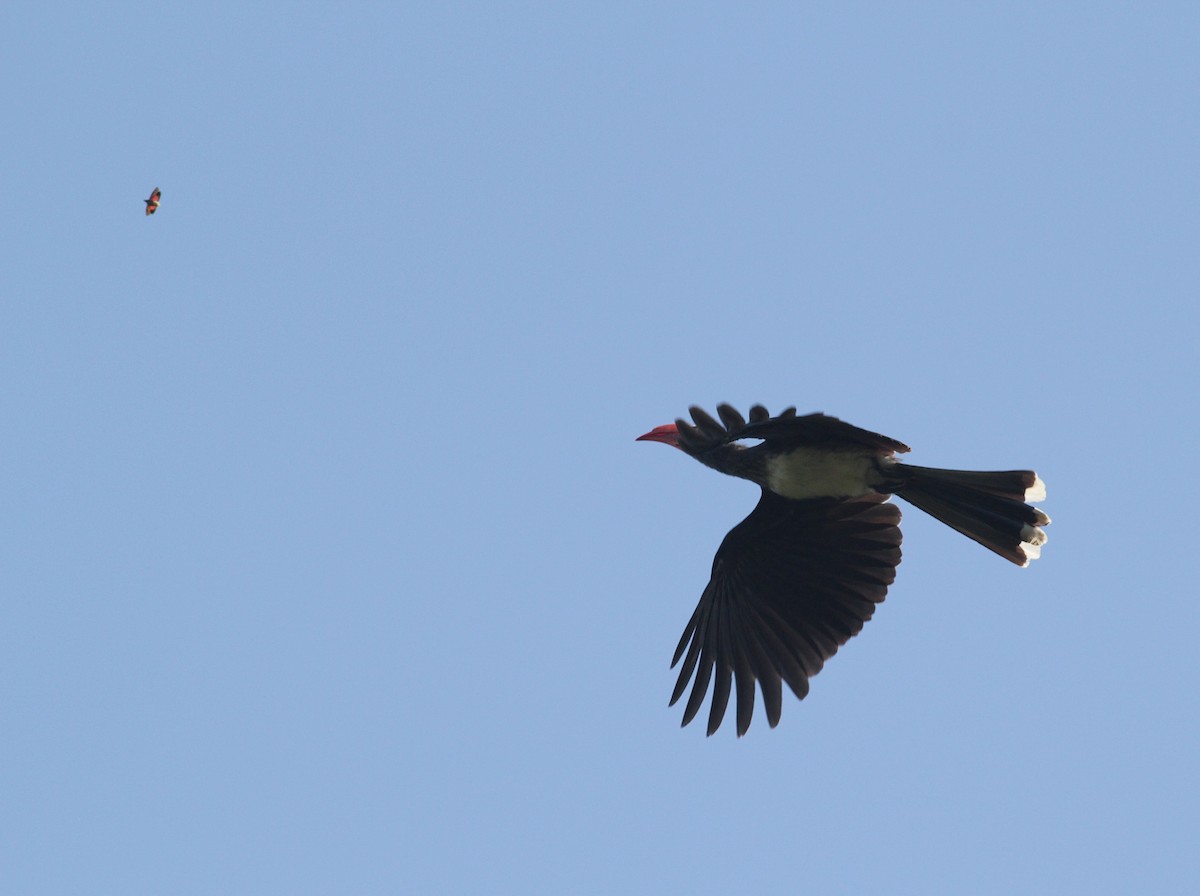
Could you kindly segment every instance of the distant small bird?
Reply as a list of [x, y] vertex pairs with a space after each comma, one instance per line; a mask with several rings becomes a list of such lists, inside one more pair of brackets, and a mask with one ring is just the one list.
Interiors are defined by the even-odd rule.
[[156, 187], [153, 191], [149, 199], [144, 200], [146, 206], [145, 215], [153, 215], [158, 209], [161, 196], [161, 190]]
[[[717, 406], [720, 423], [699, 407], [689, 409], [695, 425], [678, 418], [637, 438], [670, 444], [717, 471], [756, 482], [763, 490], [757, 507], [725, 537], [717, 552], [709, 581], [675, 651], [672, 667], [684, 659], [670, 703], [677, 703], [695, 673], [695, 681], [682, 718], [685, 726], [695, 717], [716, 674], [706, 733], [713, 734], [720, 725], [735, 685], [738, 737], [748, 730], [758, 682], [771, 728], [781, 717], [781, 682], [786, 682], [799, 700], [807, 696], [810, 679], [846, 640], [858, 633], [885, 596], [901, 558], [900, 510], [884, 500], [895, 494], [1019, 566], [1039, 557], [1050, 517], [1026, 502], [1045, 500], [1045, 484], [1033, 471], [975, 472], [936, 469], [899, 463], [893, 455], [910, 451], [903, 443], [818, 413], [798, 417], [793, 407], [773, 418], [760, 404], [751, 408], [748, 423], [736, 409], [724, 404]], [[751, 446], [735, 444], [742, 440], [760, 440]]]

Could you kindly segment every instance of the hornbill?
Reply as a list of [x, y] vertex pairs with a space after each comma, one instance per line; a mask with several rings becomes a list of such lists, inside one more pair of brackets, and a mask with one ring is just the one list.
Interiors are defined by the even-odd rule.
[[1033, 471], [973, 472], [930, 468], [899, 463], [893, 455], [910, 451], [904, 443], [819, 413], [798, 416], [793, 406], [773, 418], [761, 404], [751, 408], [748, 421], [730, 405], [717, 406], [720, 422], [698, 407], [689, 408], [693, 423], [678, 418], [637, 438], [671, 445], [713, 469], [758, 483], [763, 494], [751, 514], [728, 533], [716, 553], [710, 580], [680, 640], [671, 665], [683, 662], [670, 703], [674, 706], [695, 674], [682, 725], [696, 717], [712, 679], [714, 686], [706, 733], [717, 731], [735, 686], [738, 737], [749, 729], [758, 682], [771, 728], [780, 721], [782, 682], [803, 700], [812, 678], [843, 643], [860, 631], [893, 581], [901, 556], [900, 509], [885, 499], [898, 496], [1022, 568], [1039, 556], [1050, 517], [1026, 502], [1045, 500], [1045, 484]]
[[159, 202], [161, 197], [161, 190], [157, 187], [153, 190], [149, 199], [144, 200], [146, 207], [145, 213], [147, 216], [152, 215], [156, 212], [159, 206]]

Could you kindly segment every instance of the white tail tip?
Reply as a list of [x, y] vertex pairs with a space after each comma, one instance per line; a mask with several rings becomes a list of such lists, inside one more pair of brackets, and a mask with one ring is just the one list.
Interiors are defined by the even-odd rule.
[[1026, 561], [1021, 566], [1027, 566], [1030, 561], [1040, 558], [1042, 546], [1047, 542], [1048, 537], [1044, 531], [1034, 526], [1026, 524], [1022, 529], [1020, 535], [1022, 541], [1019, 547]]
[[1039, 547], [1047, 542], [1048, 537], [1044, 531], [1032, 525], [1027, 524], [1022, 527], [1020, 535], [1022, 542]]

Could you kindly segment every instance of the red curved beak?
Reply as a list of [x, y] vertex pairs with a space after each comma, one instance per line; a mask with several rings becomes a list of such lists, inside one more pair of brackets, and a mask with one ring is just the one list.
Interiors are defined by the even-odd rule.
[[664, 443], [679, 448], [679, 440], [678, 429], [675, 423], [658, 426], [649, 432], [638, 437], [634, 440], [640, 441], [644, 440]]

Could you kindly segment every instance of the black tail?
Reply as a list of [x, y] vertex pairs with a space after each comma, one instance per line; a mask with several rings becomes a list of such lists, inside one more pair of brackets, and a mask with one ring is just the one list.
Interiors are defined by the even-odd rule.
[[975, 472], [936, 469], [897, 463], [887, 472], [895, 474], [900, 483], [892, 489], [894, 494], [1014, 563], [1024, 566], [1038, 557], [1047, 537], [1041, 527], [1050, 524], [1050, 517], [1027, 502], [1045, 500], [1045, 485], [1033, 471]]

